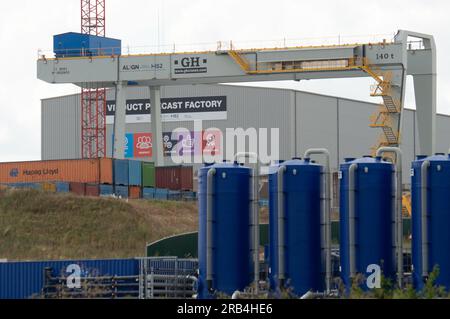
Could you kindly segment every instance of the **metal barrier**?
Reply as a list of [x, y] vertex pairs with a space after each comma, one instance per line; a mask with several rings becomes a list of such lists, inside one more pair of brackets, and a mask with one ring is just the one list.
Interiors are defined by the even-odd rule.
[[193, 298], [196, 293], [197, 281], [198, 259], [163, 258], [142, 258], [138, 260], [140, 272], [139, 277], [139, 299], [182, 299]]
[[67, 283], [68, 281], [68, 277], [52, 277], [52, 268], [47, 268], [44, 270], [45, 274], [44, 285], [41, 297], [44, 299], [134, 299], [138, 298], [138, 292], [139, 284], [137, 276], [112, 276], [90, 277], [84, 277], [80, 278], [80, 284], [79, 288], [70, 288]]

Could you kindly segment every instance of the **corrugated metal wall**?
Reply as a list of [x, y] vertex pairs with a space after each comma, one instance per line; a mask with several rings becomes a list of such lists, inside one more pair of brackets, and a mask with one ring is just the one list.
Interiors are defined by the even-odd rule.
[[89, 260], [67, 261], [24, 262], [0, 263], [0, 299], [26, 299], [36, 297], [40, 294], [44, 284], [44, 272], [45, 268], [49, 267], [53, 269], [53, 276], [67, 276], [65, 271], [69, 265], [76, 264], [87, 274], [99, 276], [99, 275], [110, 276], [137, 276], [139, 273], [139, 262], [135, 259], [125, 259], [123, 260]]
[[61, 98], [42, 100], [41, 126], [42, 134], [41, 151], [42, 159], [48, 160], [71, 159], [77, 159], [81, 157], [81, 108], [79, 95], [72, 95]]
[[[327, 147], [331, 152], [333, 169], [337, 169], [345, 157], [357, 157], [371, 153], [371, 148], [378, 140], [381, 130], [369, 128], [370, 116], [377, 110], [377, 104], [290, 90], [222, 85], [197, 85], [193, 86], [178, 86], [162, 88], [162, 98], [208, 96], [227, 96], [228, 119], [219, 121], [203, 121], [203, 129], [214, 127], [225, 132], [226, 128], [280, 128], [280, 158], [285, 159], [302, 155], [308, 147]], [[42, 159], [64, 159], [80, 157], [80, 105], [79, 96], [66, 96], [42, 101]], [[409, 169], [411, 161], [420, 153], [416, 127], [415, 111], [406, 110], [404, 120], [403, 145], [405, 170]], [[450, 133], [450, 116], [439, 115], [437, 122], [437, 150], [444, 153], [449, 149], [448, 137]], [[128, 99], [149, 99], [149, 90], [146, 88], [128, 88]], [[193, 130], [194, 122], [163, 123], [163, 131], [167, 132], [180, 127]], [[150, 124], [127, 124], [127, 133], [147, 133], [151, 131]], [[107, 154], [112, 155], [111, 142], [114, 127], [108, 124], [107, 133]], [[108, 100], [114, 100], [114, 91], [110, 90], [107, 95]], [[409, 174], [404, 174], [404, 182], [409, 183]], [[167, 166], [173, 164], [170, 158], [165, 158]], [[196, 169], [202, 165], [194, 165]]]

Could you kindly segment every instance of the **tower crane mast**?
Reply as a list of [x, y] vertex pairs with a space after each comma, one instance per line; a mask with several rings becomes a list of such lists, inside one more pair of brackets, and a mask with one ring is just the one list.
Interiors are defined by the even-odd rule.
[[[86, 83], [81, 83], [81, 142], [82, 158], [100, 158], [106, 156], [106, 88], [94, 88]], [[105, 37], [106, 31], [105, 0], [81, 0], [81, 33], [96, 36]]]

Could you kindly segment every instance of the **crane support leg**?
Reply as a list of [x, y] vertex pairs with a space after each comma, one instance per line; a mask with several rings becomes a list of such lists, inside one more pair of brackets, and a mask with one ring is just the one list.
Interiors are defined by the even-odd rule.
[[116, 90], [116, 107], [114, 119], [114, 145], [113, 158], [118, 159], [125, 159], [125, 141], [126, 119], [126, 84], [123, 82], [117, 82], [115, 86]]
[[161, 100], [160, 87], [150, 87], [151, 109], [151, 121], [153, 153], [153, 161], [156, 166], [163, 166], [164, 164], [162, 133], [161, 106]]
[[436, 148], [436, 93], [436, 74], [432, 74], [428, 75], [414, 75], [414, 83], [416, 103], [418, 132], [421, 154], [428, 155], [434, 155]]
[[[402, 30], [396, 36], [396, 41], [401, 42], [404, 47], [404, 54], [407, 55], [407, 66], [408, 74], [413, 76], [414, 81], [417, 115], [417, 119], [420, 148], [420, 152], [424, 155], [431, 155], [435, 153], [436, 143], [436, 123], [437, 101], [437, 60], [436, 45], [434, 37], [430, 35], [410, 31]], [[422, 43], [422, 47], [418, 48], [414, 47], [408, 39], [419, 39]]]

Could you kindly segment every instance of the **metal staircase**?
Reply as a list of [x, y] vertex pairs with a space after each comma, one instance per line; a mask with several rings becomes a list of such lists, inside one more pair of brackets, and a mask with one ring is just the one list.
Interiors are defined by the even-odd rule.
[[377, 83], [371, 87], [371, 97], [381, 97], [383, 101], [376, 113], [371, 118], [370, 128], [380, 128], [383, 132], [377, 144], [371, 149], [375, 155], [377, 149], [386, 146], [398, 146], [400, 142], [400, 137], [399, 126], [395, 124], [401, 113], [401, 101], [394, 96], [392, 80], [392, 73], [371, 67], [369, 67], [370, 63], [366, 60], [362, 69], [376, 80]]
[[249, 62], [240, 54], [237, 51], [231, 50], [229, 51], [228, 52], [229, 56], [237, 63], [244, 72], [248, 73], [251, 71]]

